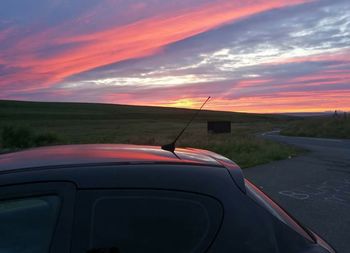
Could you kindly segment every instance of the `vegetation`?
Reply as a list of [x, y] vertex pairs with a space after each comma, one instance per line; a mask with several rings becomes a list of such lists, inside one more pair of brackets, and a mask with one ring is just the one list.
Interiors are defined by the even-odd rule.
[[[0, 144], [0, 148], [13, 150], [36, 146], [56, 144], [101, 143], [126, 143], [152, 145], [160, 145], [171, 142], [193, 114], [193, 110], [155, 107], [150, 107], [98, 104], [70, 103], [48, 103], [30, 102], [0, 101]], [[268, 131], [281, 127], [287, 123], [294, 120], [294, 118], [280, 115], [265, 115], [223, 112], [203, 111], [182, 137], [178, 144], [182, 147], [192, 147], [208, 149], [226, 156], [235, 161], [242, 167], [247, 167], [280, 159], [284, 159], [297, 154], [298, 150], [292, 147], [264, 140], [256, 136], [256, 133]], [[232, 134], [207, 134], [206, 120], [230, 120], [232, 124]]]
[[51, 133], [45, 133], [35, 134], [31, 128], [20, 126], [13, 127], [15, 126], [5, 126], [2, 130], [2, 147], [6, 149], [21, 149], [36, 146], [51, 145], [49, 144], [59, 143], [59, 138], [55, 134]]
[[296, 121], [289, 124], [280, 133], [284, 135], [295, 136], [313, 137], [326, 138], [345, 138], [350, 139], [350, 116], [347, 116], [347, 113], [336, 117], [332, 116], [326, 117], [312, 117], [307, 119], [301, 120]]

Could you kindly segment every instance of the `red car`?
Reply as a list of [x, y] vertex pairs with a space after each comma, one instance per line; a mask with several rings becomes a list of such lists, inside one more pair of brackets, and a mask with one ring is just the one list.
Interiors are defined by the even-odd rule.
[[140, 253], [231, 253], [235, 252], [254, 253], [331, 253], [335, 252], [327, 243], [314, 233], [302, 226], [244, 177], [240, 168], [230, 160], [209, 151], [194, 149], [178, 149], [174, 152], [164, 151], [160, 147], [123, 145], [72, 145], [40, 148], [0, 155], [0, 252], [13, 253]]

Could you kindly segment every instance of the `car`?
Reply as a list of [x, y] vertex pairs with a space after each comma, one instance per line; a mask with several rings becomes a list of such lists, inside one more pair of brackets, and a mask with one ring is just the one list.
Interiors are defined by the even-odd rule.
[[241, 169], [231, 160], [210, 151], [190, 148], [177, 148], [173, 153], [156, 146], [109, 144], [86, 144], [84, 145], [67, 145], [37, 148], [0, 155], [0, 252], [13, 253], [180, 253], [229, 253], [238, 252], [251, 253], [255, 252], [280, 253], [333, 253], [336, 251], [315, 233], [304, 227], [252, 183], [245, 179]]

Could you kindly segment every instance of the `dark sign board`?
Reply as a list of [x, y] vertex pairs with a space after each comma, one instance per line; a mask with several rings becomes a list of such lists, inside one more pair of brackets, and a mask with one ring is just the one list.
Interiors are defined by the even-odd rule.
[[207, 129], [209, 133], [230, 133], [231, 131], [231, 122], [229, 121], [208, 121], [207, 124]]

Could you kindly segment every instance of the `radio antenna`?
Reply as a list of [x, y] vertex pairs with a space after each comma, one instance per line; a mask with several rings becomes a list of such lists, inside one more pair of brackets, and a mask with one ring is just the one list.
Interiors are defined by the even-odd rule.
[[174, 153], [176, 147], [176, 143], [179, 138], [181, 137], [184, 132], [192, 122], [197, 116], [204, 106], [209, 100], [211, 97], [209, 96], [199, 109], [195, 113], [187, 124], [177, 136], [172, 143], [164, 145], [161, 148], [164, 150], [169, 151], [173, 153]]

